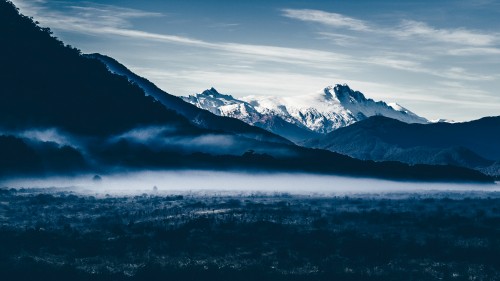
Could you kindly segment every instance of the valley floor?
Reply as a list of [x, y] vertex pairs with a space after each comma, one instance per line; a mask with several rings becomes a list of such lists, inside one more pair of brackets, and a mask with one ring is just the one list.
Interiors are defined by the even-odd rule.
[[14, 189], [2, 188], [0, 192], [0, 270], [3, 280], [266, 280], [500, 280], [500, 192], [490, 192], [415, 194], [388, 193], [383, 195], [316, 196], [308, 195], [291, 195], [286, 193], [206, 194], [199, 193], [163, 194], [153, 191], [134, 196], [116, 195], [91, 195], [57, 189]]

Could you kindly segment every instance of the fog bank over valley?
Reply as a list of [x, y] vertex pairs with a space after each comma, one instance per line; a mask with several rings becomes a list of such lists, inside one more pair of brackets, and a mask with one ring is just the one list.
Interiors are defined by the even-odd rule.
[[90, 174], [72, 177], [23, 178], [0, 181], [0, 186], [14, 189], [27, 188], [52, 188], [80, 193], [87, 193], [99, 195], [133, 195], [145, 193], [158, 194], [183, 194], [190, 193], [208, 195], [229, 194], [242, 195], [284, 193], [293, 195], [330, 196], [365, 194], [381, 195], [390, 193], [417, 194], [428, 196], [444, 192], [455, 193], [500, 193], [500, 186], [498, 182], [494, 184], [443, 183], [390, 181], [375, 179], [306, 174], [274, 173], [257, 173], [206, 171], [190, 170], [192, 171], [153, 171], [121, 173], [97, 176]]

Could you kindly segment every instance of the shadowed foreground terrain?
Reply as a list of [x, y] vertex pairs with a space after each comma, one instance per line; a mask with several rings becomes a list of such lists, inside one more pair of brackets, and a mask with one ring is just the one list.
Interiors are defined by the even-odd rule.
[[119, 280], [500, 280], [500, 196], [499, 192], [459, 193], [359, 195], [330, 197], [281, 194], [218, 194], [185, 193], [181, 195], [163, 194], [156, 191], [134, 196], [95, 196], [51, 189], [12, 189], [2, 188], [0, 192], [0, 268], [3, 280]]

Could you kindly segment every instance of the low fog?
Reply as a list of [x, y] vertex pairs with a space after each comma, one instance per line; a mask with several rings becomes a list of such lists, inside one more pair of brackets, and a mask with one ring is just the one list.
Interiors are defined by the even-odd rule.
[[229, 194], [248, 195], [278, 193], [282, 194], [301, 195], [330, 196], [365, 194], [379, 195], [398, 193], [412, 195], [416, 194], [427, 195], [447, 193], [479, 193], [483, 192], [500, 194], [500, 184], [486, 184], [403, 182], [374, 179], [305, 174], [271, 173], [246, 173], [207, 171], [149, 171], [145, 172], [120, 173], [109, 175], [101, 175], [95, 178], [93, 174], [82, 175], [77, 177], [21, 178], [0, 181], [0, 187], [15, 188], [53, 188], [97, 195], [133, 195], [146, 193], [151, 194], [183, 194], [188, 193], [208, 195]]

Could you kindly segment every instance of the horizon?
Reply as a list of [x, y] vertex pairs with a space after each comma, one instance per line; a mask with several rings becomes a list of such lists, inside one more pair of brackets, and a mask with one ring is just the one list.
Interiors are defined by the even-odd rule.
[[498, 116], [500, 111], [500, 97], [497, 91], [500, 85], [500, 34], [494, 29], [500, 22], [496, 16], [500, 10], [499, 1], [443, 1], [439, 3], [382, 1], [375, 5], [366, 0], [354, 3], [293, 1], [261, 1], [249, 3], [222, 1], [212, 4], [201, 1], [141, 1], [105, 0], [98, 3], [85, 1], [36, 1], [14, 0], [13, 2], [24, 15], [31, 16], [43, 26], [51, 28], [55, 36], [86, 53], [98, 52], [113, 57], [133, 71], [151, 81], [168, 93], [180, 96], [191, 95], [212, 87], [223, 93], [239, 98], [250, 95], [279, 96], [298, 96], [316, 92], [330, 85], [346, 83], [353, 89], [376, 101], [395, 102], [428, 119], [449, 119], [457, 121], [475, 120], [487, 116]]

